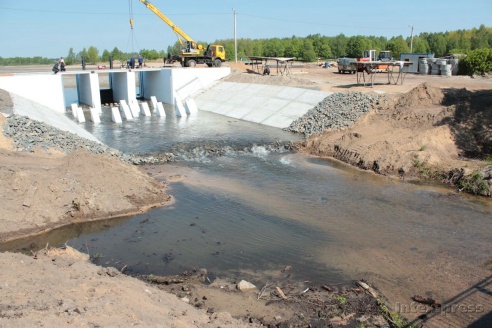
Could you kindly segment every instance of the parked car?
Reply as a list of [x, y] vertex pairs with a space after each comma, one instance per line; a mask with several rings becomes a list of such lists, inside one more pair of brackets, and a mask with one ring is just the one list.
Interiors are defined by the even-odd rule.
[[353, 63], [357, 61], [355, 58], [339, 58], [338, 61], [338, 71], [340, 74], [343, 73], [350, 73], [355, 74], [357, 69], [357, 66], [351, 63]]

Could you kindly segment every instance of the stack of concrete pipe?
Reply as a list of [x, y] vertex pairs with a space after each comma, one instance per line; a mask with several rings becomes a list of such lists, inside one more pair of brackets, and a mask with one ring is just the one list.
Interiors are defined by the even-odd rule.
[[419, 70], [420, 74], [442, 75], [445, 76], [458, 75], [458, 65], [459, 59], [446, 59], [442, 58], [438, 59], [434, 58], [421, 58], [419, 61]]

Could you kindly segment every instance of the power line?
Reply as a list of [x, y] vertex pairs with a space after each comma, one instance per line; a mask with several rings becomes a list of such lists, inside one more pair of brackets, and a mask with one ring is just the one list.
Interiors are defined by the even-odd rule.
[[[249, 14], [241, 14], [236, 11], [236, 15], [264, 19], [264, 20], [283, 21], [289, 23], [295, 23], [311, 25], [324, 26], [338, 27], [351, 28], [368, 28], [372, 29], [393, 30], [404, 30], [408, 27], [383, 27], [365, 26], [345, 25], [333, 24], [317, 22], [311, 22], [272, 17], [261, 16]], [[116, 15], [120, 16], [124, 15], [128, 15], [128, 13], [102, 12], [94, 12], [72, 11], [47, 10], [29, 9], [9, 8], [7, 7], [0, 7], [0, 9], [29, 12], [57, 13], [58, 14], [71, 14], [94, 15]], [[230, 13], [198, 13], [194, 14], [190, 13], [184, 14], [169, 14], [169, 16], [194, 16], [217, 15], [230, 15]], [[151, 14], [135, 14], [141, 16], [151, 16]]]
[[[283, 21], [291, 23], [296, 23], [312, 25], [316, 25], [329, 26], [335, 27], [356, 28], [361, 28], [380, 29], [408, 29], [405, 27], [383, 27], [365, 26], [361, 26], [341, 25], [324, 23], [314, 22], [299, 21], [280, 18], [267, 17], [254, 15], [246, 14], [240, 14], [243, 16], [247, 16], [251, 17], [264, 19], [269, 20]], [[241, 15], [239, 14], [237, 13], [237, 15]]]
[[[103, 12], [97, 12], [75, 11], [66, 11], [52, 10], [30, 9], [24, 9], [16, 8], [0, 7], [0, 9], [27, 12], [39, 12], [48, 13], [67, 14], [71, 14], [94, 15], [112, 15], [125, 16], [129, 14], [127, 13]], [[197, 13], [195, 14], [168, 14], [171, 16], [193, 16], [214, 15], [231, 15], [228, 13]], [[153, 14], [135, 14], [138, 16], [150, 16]]]

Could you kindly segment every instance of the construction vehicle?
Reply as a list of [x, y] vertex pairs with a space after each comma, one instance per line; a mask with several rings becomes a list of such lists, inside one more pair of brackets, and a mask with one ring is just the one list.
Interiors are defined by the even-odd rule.
[[168, 62], [174, 62], [178, 61], [183, 67], [194, 67], [198, 64], [205, 64], [210, 67], [220, 67], [225, 60], [225, 49], [223, 45], [208, 45], [206, 49], [195, 41], [192, 38], [176, 25], [166, 16], [150, 2], [146, 0], [138, 0], [142, 3], [150, 10], [160, 18], [168, 25], [170, 26], [173, 31], [177, 36], [179, 42], [182, 48], [179, 55], [172, 55], [168, 54]]
[[376, 50], [364, 50], [362, 56], [362, 58], [369, 58], [366, 60], [363, 61], [375, 61], [377, 60], [376, 55]]
[[[377, 50], [364, 50], [361, 58], [357, 58], [357, 62], [379, 62], [379, 61], [383, 62], [391, 60], [391, 51], [380, 51], [378, 57], [376, 56]], [[375, 73], [382, 72], [387, 72], [389, 66], [385, 64], [375, 64], [371, 66], [371, 72]], [[363, 69], [369, 66], [358, 65], [358, 70], [360, 73]]]
[[[382, 50], [381, 50], [379, 54], [378, 60], [384, 62], [392, 60], [390, 51]], [[388, 71], [389, 67], [390, 66], [383, 64], [381, 64], [377, 66], [378, 67], [376, 68], [382, 72], [384, 72]]]
[[381, 50], [379, 54], [379, 60], [384, 61], [388, 61], [392, 60], [391, 53], [390, 51], [385, 50]]
[[345, 73], [347, 72], [351, 74], [355, 74], [356, 72], [356, 67], [353, 63], [357, 62], [355, 58], [339, 58], [337, 62], [338, 66], [338, 71], [340, 74]]

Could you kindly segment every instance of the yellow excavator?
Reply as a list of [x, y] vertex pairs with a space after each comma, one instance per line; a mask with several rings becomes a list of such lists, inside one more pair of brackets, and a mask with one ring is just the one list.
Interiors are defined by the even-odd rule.
[[187, 34], [175, 24], [157, 8], [153, 4], [146, 0], [138, 0], [142, 3], [168, 25], [169, 25], [177, 37], [182, 47], [179, 55], [172, 56], [168, 53], [168, 61], [172, 62], [176, 61], [180, 62], [183, 67], [194, 67], [198, 64], [205, 64], [210, 67], [220, 67], [225, 60], [225, 49], [223, 45], [208, 45], [206, 50], [202, 45], [198, 44]]

